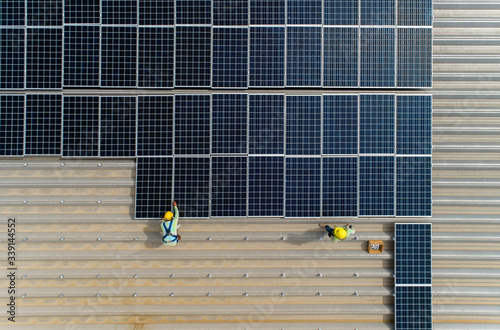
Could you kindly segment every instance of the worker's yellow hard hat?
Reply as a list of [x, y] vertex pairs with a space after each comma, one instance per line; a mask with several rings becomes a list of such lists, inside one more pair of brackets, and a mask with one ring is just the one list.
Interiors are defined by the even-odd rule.
[[171, 220], [173, 216], [173, 213], [171, 211], [167, 211], [164, 216], [164, 219]]
[[340, 239], [342, 239], [346, 238], [347, 234], [346, 230], [345, 229], [341, 227], [337, 227], [334, 232], [335, 236]]

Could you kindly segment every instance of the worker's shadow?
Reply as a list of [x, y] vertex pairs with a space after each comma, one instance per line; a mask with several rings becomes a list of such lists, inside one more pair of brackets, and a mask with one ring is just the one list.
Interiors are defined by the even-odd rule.
[[285, 242], [288, 242], [289, 244], [299, 246], [308, 243], [312, 242], [316, 242], [326, 237], [327, 233], [324, 229], [317, 228], [313, 228], [315, 229], [310, 229], [302, 233], [296, 234], [298, 233], [290, 233], [286, 234], [285, 238]]
[[150, 220], [152, 221], [148, 221], [147, 226], [144, 227], [143, 231], [146, 237], [144, 244], [146, 248], [155, 249], [153, 248], [158, 248], [162, 246], [162, 235], [160, 227], [160, 221], [156, 220]]

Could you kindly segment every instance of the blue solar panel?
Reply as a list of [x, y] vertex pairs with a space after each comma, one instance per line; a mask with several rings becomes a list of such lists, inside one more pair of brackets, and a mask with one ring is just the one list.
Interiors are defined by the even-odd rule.
[[101, 0], [102, 20], [102, 24], [112, 25], [123, 24], [133, 25], [137, 24], [137, 0]]
[[286, 96], [286, 155], [321, 155], [321, 96]]
[[24, 156], [24, 138], [25, 116], [25, 102], [24, 95], [0, 95], [0, 156]]
[[329, 28], [325, 27], [323, 32], [324, 44], [323, 56], [324, 76], [324, 81], [323, 83], [325, 87], [358, 87], [358, 64], [359, 60], [358, 51], [359, 41], [358, 28], [343, 27]]
[[395, 290], [395, 330], [433, 330], [432, 319], [432, 288], [428, 286], [420, 287], [402, 287], [398, 286]]
[[249, 157], [248, 202], [248, 216], [283, 216], [284, 210], [284, 157], [258, 156], [260, 157]]
[[212, 126], [211, 130], [212, 138], [212, 154], [247, 154], [247, 94], [212, 94]]
[[322, 24], [322, 0], [287, 0], [287, 24]]
[[373, 94], [371, 95], [360, 95], [360, 133], [359, 131], [360, 140], [359, 152], [363, 154], [372, 154], [395, 153], [395, 95], [379, 95]]
[[323, 95], [323, 154], [358, 154], [358, 95]]
[[358, 215], [358, 161], [357, 157], [323, 157], [322, 194], [322, 217], [354, 217]]
[[237, 26], [248, 25], [248, 0], [233, 0], [229, 1], [225, 0], [213, 0], [213, 26]]
[[398, 87], [432, 87], [432, 47], [433, 37], [431, 28], [398, 28], [398, 52], [397, 75], [397, 83]]
[[101, 87], [136, 87], [137, 53], [137, 27], [127, 26], [102, 26], [101, 51]]
[[395, 0], [361, 0], [361, 25], [395, 25]]
[[25, 138], [25, 155], [61, 155], [62, 96], [59, 94], [39, 95], [37, 94], [26, 94], [26, 115]]
[[394, 156], [361, 156], [359, 159], [359, 216], [393, 216], [395, 213], [395, 206], [394, 195], [395, 185], [394, 181], [395, 177]]
[[361, 87], [395, 87], [395, 28], [361, 28], [361, 79], [360, 83]]
[[171, 207], [172, 195], [173, 163], [172, 158], [166, 157], [147, 158], [141, 157], [137, 157], [136, 183], [135, 206], [135, 218], [140, 219], [160, 219], [166, 211], [169, 211]]
[[395, 223], [395, 282], [396, 288], [400, 285], [432, 285], [432, 224], [428, 223]]
[[432, 151], [432, 95], [398, 95], [397, 98], [397, 155], [431, 155]]
[[396, 157], [396, 216], [432, 216], [432, 166], [431, 157]]
[[211, 80], [211, 28], [203, 26], [176, 26], [176, 64], [175, 68], [176, 72], [175, 85], [178, 87], [209, 87]]
[[285, 72], [285, 27], [250, 27], [250, 51], [249, 62], [250, 60], [249, 85], [252, 87], [284, 87]]
[[433, 15], [432, 12], [433, 0], [397, 0], [398, 16], [398, 25], [403, 26], [432, 26]]
[[213, 60], [212, 67], [212, 87], [217, 88], [246, 88], [248, 85], [248, 28], [213, 28], [212, 38], [213, 46], [212, 56]]
[[26, 14], [25, 5], [25, 1], [13, 0], [3, 0], [0, 5], [0, 26], [21, 26], [25, 25], [25, 12]]
[[210, 157], [202, 158], [187, 158], [175, 157], [174, 188], [174, 198], [179, 205], [181, 212], [181, 216], [189, 218], [196, 217], [209, 217], [210, 183]]
[[296, 87], [305, 86], [321, 86], [321, 75], [322, 67], [321, 63], [322, 37], [322, 27], [315, 27], [289, 26], [287, 29], [287, 85]]
[[137, 148], [137, 156], [165, 156], [172, 155], [173, 143], [173, 96], [168, 95], [162, 96], [138, 96]]
[[26, 56], [26, 88], [31, 89], [62, 89], [62, 37], [63, 33], [62, 28], [26, 28], [27, 39]]
[[247, 157], [212, 157], [211, 175], [211, 217], [244, 217], [247, 213]]
[[212, 0], [176, 0], [176, 24], [209, 25], [212, 23], [211, 17], [212, 15]]
[[84, 2], [80, 0], [65, 0], [64, 5], [64, 20], [65, 24], [100, 24], [100, 0], [85, 0]]
[[26, 0], [27, 26], [62, 26], [63, 22], [63, 0]]
[[249, 154], [284, 154], [284, 95], [249, 95]]
[[0, 55], [0, 89], [24, 89], [25, 51], [25, 32], [24, 28], [0, 28], [0, 46], [1, 50]]
[[101, 98], [101, 107], [100, 152], [101, 157], [136, 157], [136, 97], [107, 96]]
[[346, 0], [342, 1], [334, 0], [324, 0], [324, 7], [323, 12], [325, 25], [359, 25], [359, 0]]
[[63, 157], [99, 157], [99, 137], [100, 101], [99, 96], [63, 96], [63, 126], [62, 153]]
[[100, 59], [100, 30], [99, 26], [64, 26], [64, 87], [99, 87]]
[[175, 95], [175, 128], [175, 155], [206, 155], [210, 154], [210, 116], [211, 106], [210, 95]]
[[250, 24], [255, 25], [285, 25], [285, 15], [286, 7], [285, 0], [250, 0]]
[[173, 88], [174, 66], [174, 27], [139, 27], [139, 45], [138, 68], [138, 86], [146, 88]]
[[174, 17], [175, 11], [174, 4], [174, 0], [139, 0], [139, 25], [174, 25]]
[[285, 205], [285, 217], [314, 217], [316, 218], [321, 216], [321, 157], [315, 158], [286, 158], [286, 182]]

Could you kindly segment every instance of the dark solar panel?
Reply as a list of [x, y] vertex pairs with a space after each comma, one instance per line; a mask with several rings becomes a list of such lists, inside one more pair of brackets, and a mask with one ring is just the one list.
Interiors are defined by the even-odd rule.
[[101, 51], [101, 87], [136, 87], [137, 53], [137, 27], [127, 26], [102, 26]]
[[321, 216], [321, 157], [315, 158], [286, 158], [286, 175], [285, 214], [286, 217], [314, 217], [316, 218]]
[[321, 96], [286, 96], [286, 155], [321, 155]]
[[100, 152], [101, 157], [136, 157], [136, 97], [118, 96], [103, 96], [101, 99], [101, 107]]
[[287, 24], [322, 24], [322, 0], [287, 0]]
[[284, 95], [249, 95], [249, 154], [284, 154]]
[[25, 25], [25, 12], [26, 14], [25, 5], [25, 1], [13, 0], [3, 0], [0, 4], [0, 26], [21, 26]]
[[345, 0], [341, 1], [335, 0], [324, 0], [324, 9], [323, 7], [324, 23], [326, 25], [359, 25], [359, 0]]
[[0, 156], [24, 156], [24, 142], [25, 120], [25, 99], [24, 95], [0, 95]]
[[358, 157], [323, 157], [322, 180], [322, 217], [354, 217], [358, 215]]
[[174, 25], [174, 21], [175, 9], [174, 0], [139, 0], [139, 25]]
[[100, 30], [99, 26], [64, 26], [64, 87], [99, 87], [100, 59]]
[[137, 24], [137, 14], [138, 0], [101, 0], [101, 8], [102, 24], [111, 25], [121, 24], [122, 25], [133, 25]]
[[431, 157], [396, 157], [396, 216], [432, 216], [432, 166]]
[[138, 66], [138, 87], [151, 88], [173, 88], [174, 66], [174, 27], [139, 27], [139, 43]]
[[395, 28], [361, 28], [361, 34], [360, 38], [361, 44], [361, 72], [360, 87], [395, 87]]
[[165, 95], [163, 96], [138, 96], [138, 100], [137, 144], [137, 156], [167, 156], [172, 155], [173, 143], [173, 95]]
[[432, 288], [428, 286], [421, 287], [417, 286], [409, 287], [397, 286], [395, 290], [395, 330], [433, 330], [432, 319]]
[[175, 95], [175, 151], [175, 155], [206, 155], [210, 154], [210, 120], [211, 104], [210, 95]]
[[166, 211], [169, 211], [171, 207], [172, 195], [173, 163], [172, 158], [166, 157], [137, 157], [136, 183], [135, 206], [135, 219], [160, 219]]
[[358, 155], [358, 95], [323, 95], [323, 154], [349, 154]]
[[100, 0], [64, 0], [64, 20], [65, 24], [100, 24]]
[[432, 224], [428, 223], [395, 223], [395, 282], [396, 288], [400, 285], [432, 285]]
[[403, 26], [432, 26], [433, 15], [432, 11], [433, 1], [431, 0], [397, 0], [398, 18], [398, 25]]
[[361, 0], [361, 25], [395, 25], [395, 0]]
[[321, 75], [322, 67], [321, 63], [322, 37], [322, 27], [287, 26], [287, 85], [296, 87], [305, 86], [303, 87], [321, 86]]
[[213, 0], [213, 26], [237, 26], [248, 25], [248, 4], [249, 0], [233, 0], [229, 1], [225, 0]]
[[358, 57], [359, 43], [358, 28], [344, 27], [336, 27], [334, 28], [324, 27], [323, 38], [324, 43], [323, 48], [323, 64], [324, 68], [323, 73], [324, 80], [323, 85], [326, 87], [358, 87], [358, 71], [359, 55]]
[[248, 85], [248, 28], [213, 28], [212, 41], [213, 45], [212, 50], [212, 56], [213, 60], [212, 67], [212, 87], [217, 88], [246, 88]]
[[432, 95], [397, 95], [397, 102], [397, 151], [397, 155], [431, 155], [432, 151]]
[[432, 47], [433, 37], [431, 28], [398, 28], [398, 47], [397, 78], [397, 83], [398, 87], [432, 87]]
[[181, 216], [189, 218], [196, 217], [209, 217], [210, 183], [210, 157], [205, 157], [189, 158], [175, 157], [174, 188], [174, 198], [179, 205]]
[[27, 41], [26, 46], [26, 88], [31, 89], [62, 89], [62, 37], [63, 33], [62, 28], [26, 28]]
[[248, 181], [249, 185], [248, 194], [248, 216], [283, 216], [284, 212], [284, 158], [275, 156], [260, 156], [258, 157], [249, 157], [249, 174]]
[[99, 117], [100, 109], [99, 96], [64, 96], [63, 101], [63, 124], [62, 155], [65, 157], [99, 157]]
[[395, 206], [394, 195], [395, 185], [394, 181], [395, 175], [394, 162], [394, 156], [359, 156], [359, 216], [393, 216], [395, 213]]
[[0, 89], [24, 89], [25, 67], [25, 28], [0, 28]]
[[62, 26], [63, 22], [63, 0], [26, 0], [27, 26]]
[[285, 0], [250, 0], [250, 24], [255, 25], [285, 25], [285, 17], [286, 5]]
[[175, 85], [178, 87], [209, 87], [211, 84], [211, 28], [204, 26], [176, 26], [176, 64], [175, 68], [176, 72]]
[[250, 48], [249, 63], [250, 67], [249, 76], [249, 85], [252, 87], [284, 87], [285, 67], [285, 27], [250, 27]]
[[247, 157], [212, 157], [211, 174], [211, 217], [245, 217], [247, 214]]
[[387, 153], [391, 154], [395, 153], [395, 95], [381, 95], [373, 94], [369, 95], [365, 94], [360, 96], [360, 130], [359, 134], [360, 138], [359, 152], [363, 154], [380, 154]]
[[61, 155], [61, 149], [62, 95], [58, 94], [43, 95], [33, 94], [26, 94], [26, 115], [25, 138], [25, 155]]
[[203, 25], [208, 25], [212, 24], [212, 0], [176, 0], [176, 24]]
[[212, 126], [211, 130], [212, 140], [212, 154], [247, 154], [247, 132], [248, 122], [247, 118], [248, 114], [247, 109], [247, 94], [212, 94]]

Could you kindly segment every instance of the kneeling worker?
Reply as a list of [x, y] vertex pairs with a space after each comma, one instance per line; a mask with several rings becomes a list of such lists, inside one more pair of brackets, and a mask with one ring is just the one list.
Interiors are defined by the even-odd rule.
[[174, 246], [181, 240], [181, 235], [177, 233], [177, 229], [182, 225], [178, 224], [179, 211], [177, 207], [177, 203], [173, 200], [172, 204], [174, 208], [174, 213], [167, 211], [161, 220], [161, 227], [163, 234], [162, 240], [165, 245]]
[[336, 243], [344, 240], [352, 234], [356, 232], [352, 225], [346, 224], [346, 225], [342, 227], [336, 227], [335, 225], [333, 230], [329, 225], [320, 223], [319, 227], [323, 228], [328, 232], [328, 236], [332, 239], [332, 241]]

